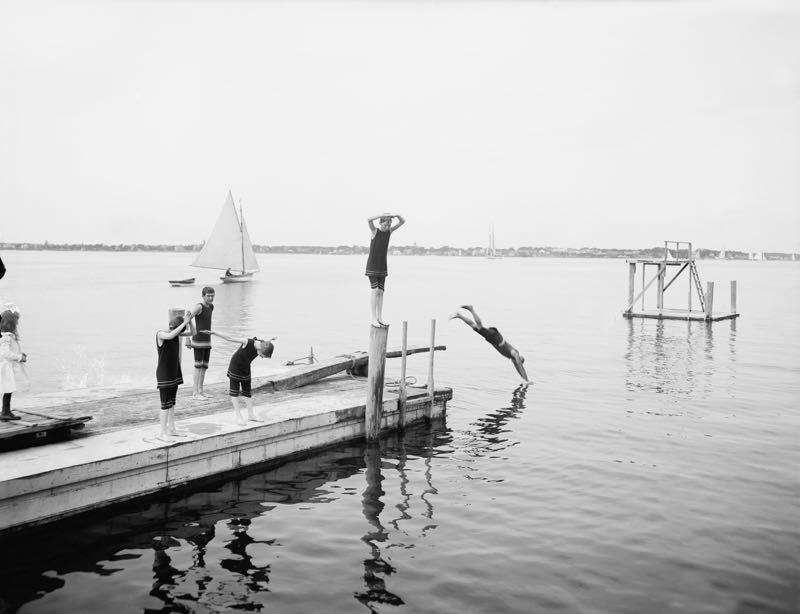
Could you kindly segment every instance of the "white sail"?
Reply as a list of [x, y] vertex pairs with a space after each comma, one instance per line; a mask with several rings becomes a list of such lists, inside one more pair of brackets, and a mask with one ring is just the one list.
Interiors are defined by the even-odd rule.
[[235, 207], [230, 190], [211, 234], [191, 266], [214, 269], [238, 271], [242, 273], [259, 271], [258, 265], [246, 225], [240, 220]]

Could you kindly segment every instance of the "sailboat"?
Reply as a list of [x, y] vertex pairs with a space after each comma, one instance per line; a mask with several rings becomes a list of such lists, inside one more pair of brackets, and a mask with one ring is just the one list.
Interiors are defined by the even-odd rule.
[[497, 254], [495, 243], [494, 228], [493, 230], [493, 226], [490, 231], [489, 238], [489, 243], [486, 254], [488, 259], [498, 259], [503, 256]]
[[225, 283], [238, 283], [250, 281], [254, 272], [260, 271], [242, 212], [241, 200], [238, 215], [230, 190], [211, 234], [191, 266], [214, 269], [225, 270], [225, 275], [219, 278]]

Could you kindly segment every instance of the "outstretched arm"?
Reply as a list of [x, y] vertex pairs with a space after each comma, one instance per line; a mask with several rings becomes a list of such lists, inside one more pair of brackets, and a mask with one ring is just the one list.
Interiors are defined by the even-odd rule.
[[242, 345], [246, 344], [248, 340], [247, 338], [243, 338], [233, 337], [216, 331], [206, 330], [201, 330], [200, 333], [205, 333], [210, 335], [214, 335], [233, 343], [238, 343]]
[[378, 215], [370, 217], [367, 220], [369, 228], [373, 235], [375, 233], [377, 229], [375, 225], [374, 226], [374, 221], [379, 219], [383, 216], [381, 215]]

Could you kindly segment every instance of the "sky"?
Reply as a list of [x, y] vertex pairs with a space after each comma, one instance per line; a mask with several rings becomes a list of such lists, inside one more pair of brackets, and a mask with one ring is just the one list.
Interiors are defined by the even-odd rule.
[[189, 244], [208, 236], [229, 190], [242, 205], [253, 243], [264, 245], [366, 245], [370, 241], [366, 217], [384, 212], [402, 214], [406, 220], [393, 245], [484, 247], [493, 227], [498, 248], [529, 246], [650, 248], [671, 239], [711, 249], [800, 252], [800, 4], [791, 0], [616, 0], [493, 0], [155, 1], [103, 2], [0, 0], [0, 242]]

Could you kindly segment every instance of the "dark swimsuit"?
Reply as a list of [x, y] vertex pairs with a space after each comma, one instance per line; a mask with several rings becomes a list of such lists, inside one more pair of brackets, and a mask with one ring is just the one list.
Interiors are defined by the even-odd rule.
[[508, 345], [505, 341], [502, 335], [497, 328], [493, 327], [487, 328], [483, 327], [476, 331], [502, 355], [510, 359], [513, 359], [511, 352]]

